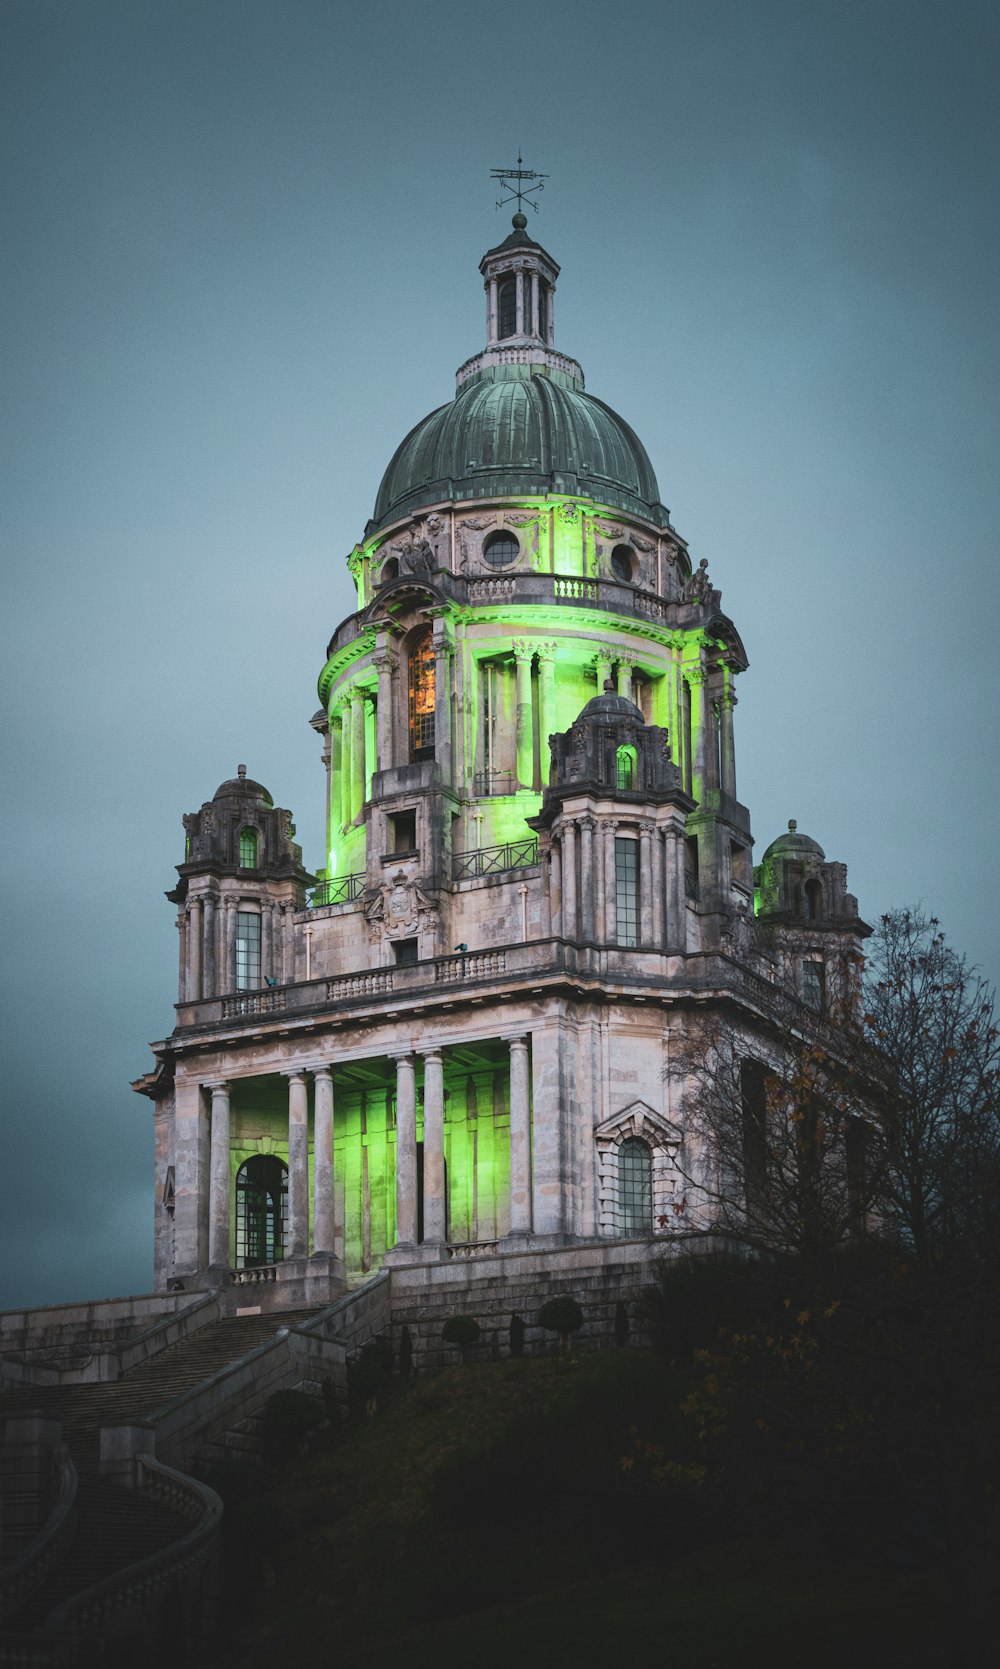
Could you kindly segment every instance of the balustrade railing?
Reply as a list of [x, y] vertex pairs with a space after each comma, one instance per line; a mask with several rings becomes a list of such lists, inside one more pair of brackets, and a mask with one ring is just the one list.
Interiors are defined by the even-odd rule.
[[459, 880], [490, 875], [532, 866], [538, 862], [538, 841], [534, 838], [453, 854], [453, 878]]
[[283, 1011], [285, 1007], [286, 995], [286, 988], [276, 987], [253, 991], [242, 992], [222, 998], [222, 1018], [227, 1019], [258, 1015], [267, 1015]]
[[365, 871], [328, 878], [312, 889], [308, 901], [309, 909], [357, 901], [364, 892], [366, 881]]

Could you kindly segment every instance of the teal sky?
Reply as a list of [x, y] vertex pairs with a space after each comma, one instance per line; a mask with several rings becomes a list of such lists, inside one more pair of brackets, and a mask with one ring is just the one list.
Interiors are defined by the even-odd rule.
[[5, 1207], [0, 1234], [0, 1306], [147, 1290], [151, 1280], [151, 1107], [127, 1088], [172, 1025], [177, 937], [166, 891], [183, 852], [182, 818], [242, 762], [294, 813], [307, 864], [322, 864], [323, 773], [310, 719], [327, 636], [352, 605], [343, 559], [365, 526], [385, 464], [411, 424], [452, 395], [454, 369], [484, 341], [479, 255], [510, 226], [495, 208], [489, 170], [523, 156], [551, 176], [531, 227], [561, 264], [556, 344], [583, 362], [588, 388], [623, 414], [644, 440], [675, 524], [710, 571], [751, 655], [737, 714], [738, 779], [760, 852], [793, 818], [847, 867], [864, 915], [923, 900], [958, 946], [997, 977], [996, 837], [998, 424], [997, 5], [968, 0], [567, 1], [285, 0], [0, 0], [3, 315], [2, 492], [6, 859], [3, 866]]

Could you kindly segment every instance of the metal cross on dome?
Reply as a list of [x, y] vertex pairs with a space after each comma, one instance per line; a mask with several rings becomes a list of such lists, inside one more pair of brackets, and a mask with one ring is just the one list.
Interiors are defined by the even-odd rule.
[[[519, 149], [516, 168], [496, 168], [491, 170], [491, 178], [499, 182], [501, 188], [510, 194], [496, 201], [497, 209], [516, 199], [519, 213], [523, 211], [523, 204], [527, 203], [537, 213], [538, 203], [532, 200], [535, 194], [544, 189], [544, 181], [550, 176], [522, 167], [523, 159]], [[524, 184], [533, 181], [537, 184]]]

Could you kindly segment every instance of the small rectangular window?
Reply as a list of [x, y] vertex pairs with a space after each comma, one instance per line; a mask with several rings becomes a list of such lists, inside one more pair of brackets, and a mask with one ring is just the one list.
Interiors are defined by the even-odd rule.
[[697, 836], [686, 836], [685, 841], [685, 889], [687, 900], [698, 901], [700, 889], [699, 876], [699, 850]]
[[392, 814], [389, 819], [392, 841], [392, 851], [398, 854], [417, 852], [416, 818], [416, 810], [408, 810]]
[[635, 947], [638, 942], [637, 928], [638, 908], [638, 842], [632, 838], [615, 838], [615, 887], [617, 935], [617, 943], [622, 946]]
[[802, 998], [804, 1003], [819, 1014], [823, 1009], [823, 964], [815, 961], [805, 961], [802, 965]]
[[418, 941], [415, 937], [394, 941], [393, 948], [396, 967], [406, 967], [416, 965], [418, 958]]
[[261, 982], [261, 916], [253, 912], [237, 911], [236, 953], [236, 990], [258, 989]]

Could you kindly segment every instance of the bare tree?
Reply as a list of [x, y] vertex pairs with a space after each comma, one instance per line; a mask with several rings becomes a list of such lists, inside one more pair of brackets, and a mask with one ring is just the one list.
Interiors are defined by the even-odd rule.
[[996, 1190], [1000, 1181], [1000, 1051], [993, 990], [967, 960], [948, 945], [936, 919], [916, 910], [900, 910], [883, 915], [870, 944], [864, 990], [864, 1023], [877, 1057], [881, 1121], [885, 1137], [887, 1159], [882, 1211], [925, 1269], [958, 1247], [987, 1242], [995, 1254], [1000, 1227]]
[[868, 1226], [881, 1190], [883, 1159], [880, 1125], [873, 1112], [868, 1048], [862, 1031], [854, 1023], [811, 1015], [796, 1001], [777, 996], [767, 1023], [751, 1027], [738, 1016], [706, 1018], [675, 1063], [686, 1079], [688, 1141], [683, 1164], [686, 1185], [707, 1204], [702, 1229], [749, 1250], [793, 1256], [813, 1278], [820, 1279], [834, 1252]]

